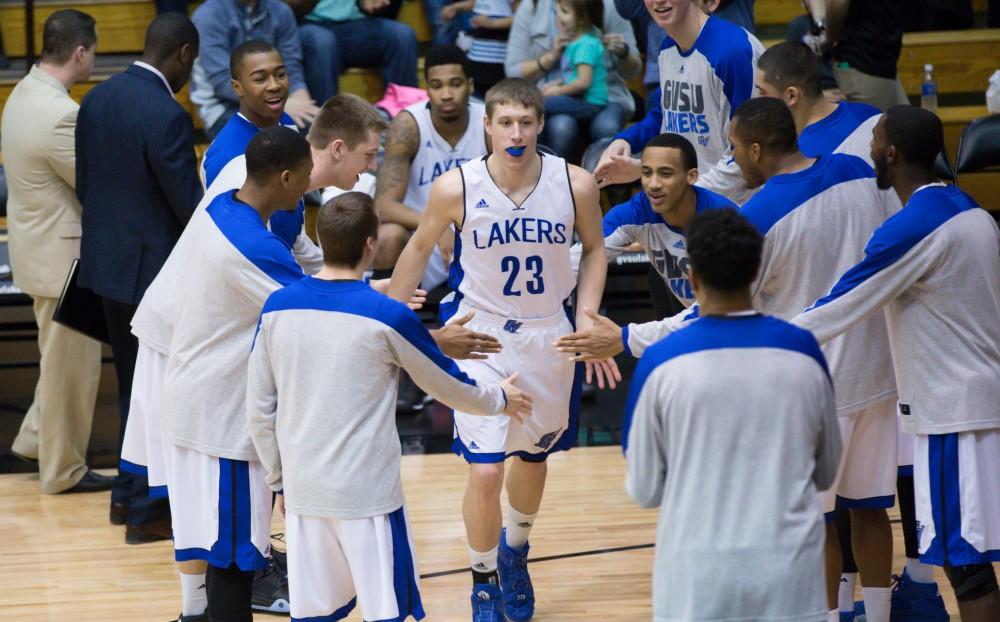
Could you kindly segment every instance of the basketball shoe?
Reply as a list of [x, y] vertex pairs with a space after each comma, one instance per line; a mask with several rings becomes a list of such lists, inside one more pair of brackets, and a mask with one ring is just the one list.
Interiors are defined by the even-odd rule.
[[[893, 589], [891, 599], [890, 622], [948, 622], [950, 617], [946, 609], [936, 583], [921, 583], [911, 580], [904, 569], [902, 576], [893, 575]], [[855, 605], [855, 622], [862, 622], [866, 621], [864, 602], [859, 600]]]
[[527, 561], [529, 546], [526, 542], [522, 551], [516, 551], [506, 544], [506, 528], [501, 535], [498, 558], [498, 570], [504, 598], [504, 612], [508, 620], [515, 622], [525, 622], [533, 617], [535, 601], [533, 589], [527, 567]]
[[471, 597], [472, 615], [472, 622], [504, 622], [504, 601], [501, 587], [487, 583], [482, 584], [474, 584]]
[[287, 572], [287, 559], [286, 554], [272, 548], [272, 554], [266, 569], [257, 571], [254, 576], [252, 590], [252, 609], [259, 611], [265, 611], [275, 613], [286, 613], [290, 612]]

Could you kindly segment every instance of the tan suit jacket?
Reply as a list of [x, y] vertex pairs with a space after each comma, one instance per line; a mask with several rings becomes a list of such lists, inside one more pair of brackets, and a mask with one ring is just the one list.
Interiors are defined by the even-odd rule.
[[35, 66], [15, 87], [3, 109], [0, 137], [8, 186], [7, 216], [11, 265], [15, 284], [29, 295], [54, 298], [59, 296], [72, 262], [80, 254], [81, 206], [75, 194], [75, 151], [74, 136], [79, 105], [70, 98], [65, 87], [51, 75]]

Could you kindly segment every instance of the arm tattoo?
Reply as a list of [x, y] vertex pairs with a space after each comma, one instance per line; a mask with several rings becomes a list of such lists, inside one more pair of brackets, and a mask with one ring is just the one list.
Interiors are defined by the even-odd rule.
[[384, 158], [377, 177], [376, 198], [386, 195], [394, 195], [399, 198], [387, 197], [402, 202], [410, 173], [410, 164], [418, 149], [420, 143], [419, 130], [413, 117], [408, 113], [404, 116], [401, 112], [391, 125], [386, 145]]

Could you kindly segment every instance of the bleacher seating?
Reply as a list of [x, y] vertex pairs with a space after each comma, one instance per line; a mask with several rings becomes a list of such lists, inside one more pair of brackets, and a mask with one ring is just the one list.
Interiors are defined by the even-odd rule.
[[[974, 29], [972, 30], [905, 34], [899, 65], [899, 76], [909, 96], [918, 97], [925, 62], [934, 64], [940, 96], [945, 103], [957, 97], [963, 105], [945, 105], [938, 110], [945, 127], [947, 156], [956, 162], [959, 138], [966, 125], [974, 119], [985, 115], [984, 95], [988, 77], [996, 68], [1000, 53], [1000, 29]], [[36, 49], [40, 49], [42, 24], [50, 13], [61, 8], [72, 7], [87, 11], [97, 19], [100, 39], [98, 52], [102, 54], [135, 55], [141, 52], [144, 29], [156, 12], [152, 0], [36, 0]], [[7, 55], [13, 58], [23, 57], [25, 51], [24, 4], [22, 0], [0, 0], [0, 26]], [[778, 36], [790, 20], [804, 12], [799, 0], [756, 0], [755, 11], [757, 26], [768, 36]], [[383, 86], [378, 71], [371, 69], [350, 69], [340, 77], [341, 91], [355, 93], [373, 102], [381, 97]], [[959, 183], [985, 204], [1000, 210], [1000, 173], [959, 174]], [[429, 43], [431, 35], [421, 0], [405, 0], [398, 18], [415, 29], [420, 42]], [[74, 86], [72, 94], [78, 101], [95, 84], [123, 68], [129, 62], [129, 56], [122, 56], [118, 66], [103, 66], [89, 81]], [[16, 74], [8, 72], [5, 79], [0, 78], [0, 109], [18, 79]], [[192, 113], [197, 128], [199, 123], [184, 89], [177, 98]], [[980, 13], [986, 11], [986, 0], [974, 0], [974, 9]], [[630, 82], [630, 87], [642, 90], [640, 82]], [[773, 44], [781, 39], [766, 39], [765, 45]], [[191, 11], [198, 5], [192, 2]]]

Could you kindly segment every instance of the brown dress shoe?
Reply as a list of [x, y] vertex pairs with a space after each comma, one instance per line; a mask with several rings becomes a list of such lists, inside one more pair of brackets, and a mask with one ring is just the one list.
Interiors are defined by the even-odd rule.
[[116, 525], [122, 525], [126, 524], [129, 506], [128, 503], [120, 502], [111, 502], [109, 514], [111, 524]]
[[126, 537], [125, 539], [127, 544], [140, 544], [171, 539], [172, 533], [171, 522], [169, 518], [165, 518], [149, 523], [138, 525], [126, 524]]

